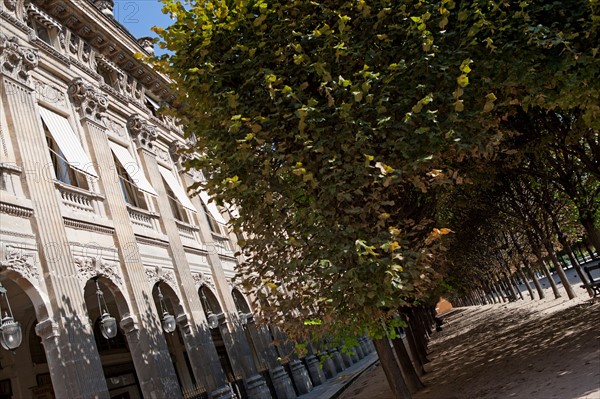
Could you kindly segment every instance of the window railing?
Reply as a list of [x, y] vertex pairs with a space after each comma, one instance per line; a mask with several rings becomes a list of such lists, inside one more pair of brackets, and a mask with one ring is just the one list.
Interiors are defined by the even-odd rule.
[[234, 251], [233, 251], [231, 243], [229, 239], [218, 235], [213, 233], [212, 235], [213, 243], [214, 246], [218, 254], [227, 255], [232, 255]]
[[96, 213], [94, 205], [95, 201], [103, 201], [104, 197], [100, 195], [81, 188], [69, 185], [56, 180], [55, 181], [55, 186], [58, 190], [61, 196], [63, 203], [67, 208], [82, 212], [92, 213]]
[[190, 224], [184, 222], [179, 220], [175, 220], [179, 234], [183, 237], [187, 238], [194, 241], [197, 241], [197, 233], [199, 230], [199, 228]]
[[156, 224], [160, 216], [158, 213], [135, 207], [129, 204], [126, 204], [130, 219], [133, 225], [135, 225], [154, 230], [156, 230]]

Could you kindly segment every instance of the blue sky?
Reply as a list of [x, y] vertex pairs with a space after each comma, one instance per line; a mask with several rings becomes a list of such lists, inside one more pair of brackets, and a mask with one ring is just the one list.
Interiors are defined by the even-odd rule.
[[[162, 14], [161, 9], [163, 4], [158, 0], [115, 0], [113, 13], [116, 19], [130, 31], [137, 38], [144, 36], [158, 37], [155, 33], [149, 29], [153, 26], [158, 26], [165, 27], [169, 26], [172, 22], [168, 15]], [[157, 46], [155, 46], [157, 53], [163, 53]]]

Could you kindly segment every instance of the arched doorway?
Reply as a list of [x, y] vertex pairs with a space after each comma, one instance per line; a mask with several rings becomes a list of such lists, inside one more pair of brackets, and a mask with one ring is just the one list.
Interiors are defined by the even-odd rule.
[[185, 397], [192, 397], [197, 393], [202, 392], [202, 388], [198, 386], [191, 365], [182, 334], [177, 322], [177, 316], [184, 315], [185, 313], [181, 302], [173, 288], [163, 281], [158, 281], [153, 285], [152, 294], [157, 311], [158, 310], [163, 332], [167, 345], [168, 350], [174, 367], [178, 382]]
[[236, 394], [241, 398], [246, 397], [244, 387], [241, 376], [236, 376], [231, 363], [221, 328], [226, 328], [222, 323], [225, 319], [221, 306], [216, 296], [210, 288], [206, 285], [202, 285], [199, 289], [199, 293], [203, 308], [210, 330], [212, 339], [216, 349], [223, 370], [228, 381], [234, 389]]
[[12, 315], [14, 321], [20, 327], [20, 342], [10, 340], [16, 347], [7, 350], [4, 346], [11, 344], [5, 342], [0, 350], [0, 399], [9, 398], [38, 398], [42, 392], [52, 395], [52, 386], [46, 354], [35, 329], [39, 320], [48, 320], [47, 306], [44, 297], [30, 281], [14, 271], [7, 270], [0, 274], [0, 307], [4, 324], [9, 321], [6, 317]]
[[[129, 313], [126, 300], [116, 285], [106, 277], [98, 276], [87, 281], [84, 290], [85, 302], [90, 320], [93, 322], [93, 329], [96, 346], [99, 354], [111, 399], [143, 399], [126, 335], [122, 329], [119, 322], [123, 317]], [[108, 317], [114, 320], [108, 320], [111, 325], [106, 321]]]

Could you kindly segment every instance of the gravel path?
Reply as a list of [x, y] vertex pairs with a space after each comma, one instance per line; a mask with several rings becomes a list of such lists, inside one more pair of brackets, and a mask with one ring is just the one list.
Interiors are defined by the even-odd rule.
[[[508, 304], [498, 304], [456, 309], [448, 313], [447, 322], [442, 332], [434, 334], [430, 343], [430, 363], [426, 365], [427, 374], [421, 377], [427, 387], [415, 394], [412, 399], [504, 399], [508, 398], [527, 399], [600, 399], [600, 301], [582, 295], [570, 301], [563, 298], [539, 301], [523, 300]], [[393, 399], [380, 366], [360, 378], [341, 395], [340, 399]]]

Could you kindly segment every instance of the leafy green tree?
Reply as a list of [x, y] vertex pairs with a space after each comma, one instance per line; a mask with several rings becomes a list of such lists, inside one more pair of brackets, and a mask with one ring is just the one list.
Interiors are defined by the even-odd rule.
[[[221, 204], [236, 204], [241, 216], [233, 222], [234, 229], [248, 233], [242, 243], [247, 260], [241, 274], [258, 296], [276, 297], [277, 312], [270, 312], [275, 321], [294, 314], [294, 321], [318, 317], [328, 326], [378, 329], [379, 321], [410, 298], [424, 297], [437, 276], [433, 268], [439, 256], [439, 237], [449, 230], [434, 230], [436, 196], [440, 185], [463, 182], [467, 169], [494, 158], [505, 138], [521, 133], [504, 122], [533, 108], [575, 110], [586, 127], [597, 130], [600, 123], [598, 64], [598, 2], [529, 3], [464, 1], [334, 1], [330, 2], [213, 1], [183, 3], [165, 0], [165, 11], [171, 13], [175, 23], [166, 30], [157, 29], [170, 52], [155, 63], [173, 78], [180, 96], [177, 114], [197, 142], [196, 149], [203, 155], [189, 164], [204, 171], [209, 180], [206, 187]], [[299, 331], [303, 325], [288, 320], [288, 328]]]

